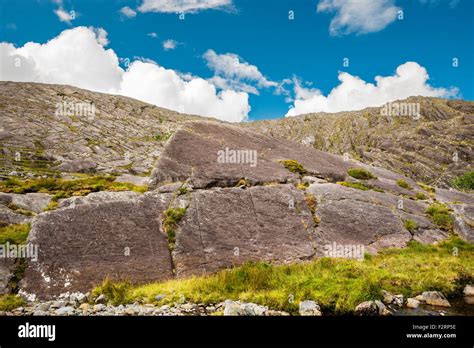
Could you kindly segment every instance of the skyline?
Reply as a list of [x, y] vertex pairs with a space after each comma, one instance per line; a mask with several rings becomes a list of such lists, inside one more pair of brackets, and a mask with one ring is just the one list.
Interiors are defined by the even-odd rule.
[[261, 1], [258, 7], [246, 0], [206, 0], [74, 1], [48, 0], [19, 2], [0, 0], [0, 57], [0, 80], [26, 81], [67, 84], [95, 91], [125, 95], [180, 112], [216, 117], [228, 121], [259, 120], [319, 111], [331, 112], [357, 110], [414, 95], [474, 99], [474, 72], [470, 64], [474, 59], [474, 38], [473, 3], [469, 1], [435, 0], [400, 1], [390, 0], [368, 1], [364, 0], [278, 1]]

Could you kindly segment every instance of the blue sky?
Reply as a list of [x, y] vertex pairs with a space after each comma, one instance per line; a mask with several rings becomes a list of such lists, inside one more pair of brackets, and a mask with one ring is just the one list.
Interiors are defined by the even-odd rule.
[[[83, 27], [103, 28], [107, 33], [107, 49], [112, 49], [118, 58], [127, 58], [131, 61], [149, 59], [158, 65], [181, 74], [187, 73], [211, 82], [219, 91], [227, 88], [246, 95], [251, 111], [247, 113], [249, 120], [283, 117], [292, 106], [302, 113], [309, 111], [338, 111], [349, 106], [343, 102], [356, 86], [355, 76], [372, 85], [376, 76], [393, 76], [398, 67], [408, 62], [416, 62], [417, 66], [408, 67], [407, 77], [416, 79], [424, 67], [430, 78], [422, 81], [411, 93], [474, 99], [474, 0], [416, 0], [404, 1], [380, 0], [375, 8], [371, 9], [361, 1], [359, 9], [357, 0], [304, 0], [214, 0], [224, 5], [212, 8], [212, 0], [200, 0], [206, 9], [185, 10], [185, 20], [180, 19], [178, 13], [168, 13], [162, 8], [169, 5], [177, 9], [190, 0], [173, 1], [169, 0], [23, 0], [0, 0], [0, 41], [10, 43], [18, 48], [29, 42], [44, 44], [65, 30]], [[394, 87], [385, 87], [375, 92], [370, 89], [351, 104], [356, 108], [387, 101], [403, 94], [403, 84], [399, 83]], [[339, 93], [328, 97], [331, 90], [343, 83], [338, 80], [338, 72], [347, 72], [350, 76]], [[140, 94], [118, 92], [176, 109], [175, 105]], [[238, 61], [235, 71], [219, 70], [219, 64], [232, 57]], [[61, 20], [56, 10], [74, 11], [75, 19]], [[159, 12], [139, 10], [144, 1], [154, 5]], [[214, 52], [214, 66], [202, 56], [209, 50]], [[13, 74], [4, 59], [3, 79]], [[207, 114], [206, 107], [196, 106], [197, 114]], [[194, 111], [192, 104], [184, 104], [185, 112]], [[125, 7], [130, 8], [129, 17], [119, 11]], [[225, 104], [223, 109], [210, 108], [218, 113], [225, 113]], [[403, 10], [403, 20], [398, 11], [394, 19], [393, 11]], [[41, 77], [40, 82], [59, 82]], [[213, 76], [221, 76], [220, 83], [212, 80]], [[347, 22], [338, 24], [338, 14]], [[453, 58], [458, 58], [458, 67], [453, 66]], [[343, 66], [344, 58], [348, 58], [349, 66]], [[128, 69], [122, 60], [120, 67], [124, 70]], [[293, 11], [294, 19], [289, 19], [289, 11]], [[10, 50], [9, 55], [23, 53]], [[70, 84], [84, 86], [71, 80]]]

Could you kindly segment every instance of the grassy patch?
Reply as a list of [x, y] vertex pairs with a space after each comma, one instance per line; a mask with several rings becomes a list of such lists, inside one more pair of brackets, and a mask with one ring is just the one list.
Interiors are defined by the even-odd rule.
[[72, 180], [66, 180], [55, 178], [46, 178], [22, 180], [11, 178], [0, 182], [0, 192], [25, 194], [23, 193], [38, 192], [53, 194], [53, 200], [57, 200], [60, 198], [67, 198], [73, 196], [83, 196], [92, 192], [107, 191], [133, 191], [142, 193], [147, 190], [147, 186], [138, 186], [128, 183], [118, 182], [114, 182], [115, 176], [93, 176], [84, 178]]
[[422, 192], [417, 192], [415, 196], [415, 199], [418, 200], [426, 200], [429, 198]]
[[434, 203], [427, 208], [425, 212], [426, 213], [431, 216], [431, 218], [434, 224], [443, 229], [448, 231], [452, 230], [454, 220], [450, 213], [448, 208], [446, 205], [439, 203]]
[[396, 181], [397, 185], [402, 188], [407, 189], [412, 189], [412, 188], [405, 180], [401, 179], [400, 179]]
[[171, 251], [174, 249], [175, 243], [176, 232], [175, 230], [178, 224], [184, 216], [187, 208], [167, 208], [163, 213], [164, 217], [163, 224], [163, 229], [167, 235], [168, 241], [168, 245]]
[[474, 190], [474, 171], [471, 171], [454, 179], [451, 181], [451, 185], [455, 188], [459, 190], [465, 190], [467, 191]]
[[9, 294], [7, 295], [0, 295], [0, 310], [3, 311], [10, 311], [14, 309], [25, 305], [26, 303], [22, 298], [17, 295]]
[[0, 227], [0, 244], [6, 244], [7, 242], [11, 244], [25, 244], [30, 230], [30, 224], [16, 224]]
[[363, 168], [352, 168], [347, 170], [348, 175], [352, 177], [357, 179], [362, 180], [376, 179], [377, 177], [375, 176], [369, 171]]
[[[321, 305], [324, 312], [334, 312], [340, 314], [352, 312], [356, 305], [363, 301], [381, 298], [381, 289], [406, 296], [413, 296], [428, 290], [438, 290], [448, 296], [461, 293], [463, 286], [474, 281], [474, 246], [457, 238], [453, 238], [437, 245], [423, 245], [417, 242], [410, 242], [406, 249], [389, 249], [361, 261], [349, 259], [323, 258], [304, 263], [276, 266], [264, 263], [249, 263], [237, 268], [222, 271], [206, 277], [195, 277], [133, 287], [126, 287], [125, 294], [120, 292], [118, 302], [125, 303], [143, 299], [153, 303], [156, 295], [162, 294], [166, 296], [161, 303], [174, 303], [183, 295], [189, 301], [197, 303], [217, 303], [226, 299], [240, 300], [266, 305], [271, 308], [297, 313], [299, 301], [306, 299], [314, 299]], [[458, 256], [454, 256], [452, 251], [454, 247], [458, 248]], [[290, 296], [294, 298], [294, 302], [288, 300]], [[111, 300], [116, 301], [112, 295]]]
[[415, 231], [418, 226], [417, 226], [416, 222], [410, 219], [408, 219], [404, 221], [404, 225], [407, 230], [412, 233], [413, 232]]
[[337, 184], [344, 186], [353, 188], [366, 191], [371, 189], [371, 187], [365, 185], [365, 184], [358, 182], [352, 182], [340, 181], [342, 182], [337, 182]]
[[298, 162], [294, 160], [280, 160], [282, 161], [278, 161], [283, 164], [283, 166], [291, 172], [296, 174], [305, 175], [307, 172], [303, 165]]

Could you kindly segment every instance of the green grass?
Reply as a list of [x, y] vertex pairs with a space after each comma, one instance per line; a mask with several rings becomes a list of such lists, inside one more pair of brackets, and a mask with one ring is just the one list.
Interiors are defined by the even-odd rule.
[[283, 164], [283, 166], [291, 172], [296, 174], [305, 175], [307, 172], [303, 165], [298, 162], [294, 160], [280, 160], [282, 161], [278, 161]]
[[348, 175], [354, 178], [362, 180], [376, 179], [377, 177], [375, 176], [369, 171], [363, 168], [352, 168], [347, 170]]
[[67, 198], [73, 196], [83, 196], [92, 192], [107, 191], [127, 191], [129, 190], [142, 193], [147, 190], [147, 186], [138, 186], [128, 183], [114, 182], [114, 176], [94, 176], [71, 180], [66, 180], [55, 178], [48, 178], [21, 180], [14, 178], [10, 178], [0, 182], [0, 192], [25, 194], [23, 193], [38, 192], [53, 194], [53, 200], [56, 201], [60, 198]]
[[401, 179], [400, 179], [396, 181], [397, 185], [402, 188], [408, 189], [412, 189], [412, 188], [405, 180]]
[[414, 232], [418, 226], [417, 226], [416, 222], [410, 219], [408, 219], [404, 221], [404, 225], [406, 229], [410, 232]]
[[431, 216], [432, 222], [442, 229], [446, 230], [451, 231], [453, 227], [454, 220], [450, 213], [448, 208], [446, 205], [439, 203], [434, 203], [427, 208], [425, 212], [426, 213]]
[[164, 217], [163, 222], [163, 228], [167, 236], [169, 249], [173, 251], [175, 244], [176, 232], [175, 230], [178, 224], [184, 216], [187, 208], [167, 208], [163, 213]]
[[366, 191], [371, 189], [371, 187], [359, 182], [352, 182], [340, 181], [342, 182], [337, 182], [337, 184], [344, 186], [353, 188]]
[[429, 198], [422, 192], [417, 192], [415, 196], [415, 199], [418, 200], [426, 200]]
[[[412, 242], [404, 249], [388, 249], [361, 261], [346, 259], [324, 258], [298, 264], [275, 266], [264, 263], [249, 263], [237, 268], [222, 271], [206, 277], [196, 277], [138, 286], [122, 283], [114, 284], [110, 282], [96, 289], [95, 293], [106, 292], [114, 303], [126, 303], [142, 300], [153, 303], [156, 295], [162, 294], [166, 296], [159, 304], [174, 303], [183, 295], [188, 301], [198, 303], [217, 303], [226, 299], [238, 300], [266, 305], [273, 309], [283, 310], [296, 313], [300, 300], [313, 299], [320, 304], [324, 312], [342, 314], [352, 312], [356, 305], [363, 301], [381, 298], [381, 289], [406, 296], [414, 296], [424, 291], [433, 290], [440, 291], [447, 296], [460, 295], [464, 285], [474, 281], [474, 246], [455, 237], [436, 245], [423, 245], [417, 242]], [[453, 250], [456, 246], [459, 256], [453, 255]], [[287, 300], [291, 295], [296, 300], [291, 303]], [[118, 298], [113, 297], [114, 292], [119, 293]]]
[[455, 188], [459, 190], [465, 190], [467, 191], [474, 190], [474, 171], [471, 171], [454, 179], [451, 181], [451, 185]]
[[7, 242], [11, 244], [25, 244], [30, 230], [30, 224], [16, 224], [0, 227], [0, 245], [6, 244]]
[[10, 311], [18, 307], [24, 306], [26, 303], [22, 298], [17, 295], [9, 294], [7, 295], [0, 295], [0, 311]]

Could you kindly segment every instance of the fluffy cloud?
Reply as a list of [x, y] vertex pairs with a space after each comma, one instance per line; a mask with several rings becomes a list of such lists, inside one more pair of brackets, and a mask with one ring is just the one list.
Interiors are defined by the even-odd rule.
[[123, 7], [122, 7], [119, 12], [124, 16], [128, 18], [132, 18], [136, 17], [137, 13], [134, 10], [127, 6]]
[[77, 27], [66, 31], [44, 44], [29, 42], [19, 49], [8, 43], [0, 43], [0, 80], [15, 81], [27, 81], [58, 84], [67, 84], [95, 91], [125, 95], [145, 101], [155, 105], [187, 113], [213, 117], [234, 122], [245, 120], [250, 110], [247, 93], [230, 90], [217, 91], [215, 86], [210, 82], [198, 77], [180, 75], [173, 70], [162, 67], [151, 61], [134, 61], [125, 72], [119, 65], [119, 59], [113, 50], [103, 47], [108, 43], [106, 30], [81, 27]]
[[317, 12], [336, 12], [335, 16], [331, 21], [329, 30], [331, 35], [344, 35], [354, 33], [359, 34], [363, 34], [380, 31], [394, 21], [400, 8], [394, 5], [394, 0], [321, 0], [317, 7]]
[[138, 9], [139, 11], [144, 12], [178, 13], [181, 12], [194, 13], [205, 10], [210, 9], [218, 9], [223, 10], [228, 9], [232, 9], [232, 0], [182, 0], [178, 1], [174, 0], [143, 0], [142, 5]]
[[202, 115], [211, 115], [226, 121], [237, 122], [246, 119], [247, 115], [250, 110], [247, 94], [230, 90], [225, 90], [217, 93], [215, 86], [201, 78], [186, 78], [179, 75], [173, 70], [164, 68], [155, 64], [138, 61], [134, 61], [124, 75], [120, 88], [121, 94], [135, 98], [153, 104], [181, 112], [186, 113]]
[[176, 41], [171, 39], [169, 39], [162, 42], [163, 49], [167, 51], [170, 50], [174, 50], [178, 46], [179, 42]]
[[299, 81], [295, 79], [295, 99], [293, 107], [290, 109], [286, 116], [293, 116], [301, 114], [316, 112], [336, 112], [362, 109], [366, 107], [376, 106], [380, 106], [388, 102], [414, 96], [449, 97], [457, 95], [458, 91], [456, 88], [447, 89], [443, 88], [434, 88], [427, 83], [429, 76], [425, 68], [414, 62], [408, 62], [399, 66], [393, 76], [388, 76], [384, 77], [380, 76], [375, 77], [376, 84], [369, 83], [357, 77], [344, 72], [340, 72], [338, 77], [340, 84], [336, 87], [325, 97], [318, 89], [310, 89], [303, 87]]
[[59, 7], [53, 11], [61, 22], [65, 22], [66, 23], [71, 24], [71, 21], [75, 19], [77, 15], [74, 11], [69, 12], [65, 10], [63, 4], [63, 0], [53, 0], [53, 4], [54, 3]]
[[257, 67], [241, 60], [239, 56], [231, 53], [219, 54], [212, 50], [207, 50], [203, 56], [206, 61], [209, 68], [214, 71], [215, 76], [210, 81], [220, 88], [231, 88], [231, 89], [244, 91], [249, 93], [258, 94], [258, 89], [250, 84], [253, 83], [259, 88], [274, 87], [280, 86], [277, 82], [271, 81], [264, 77]]

